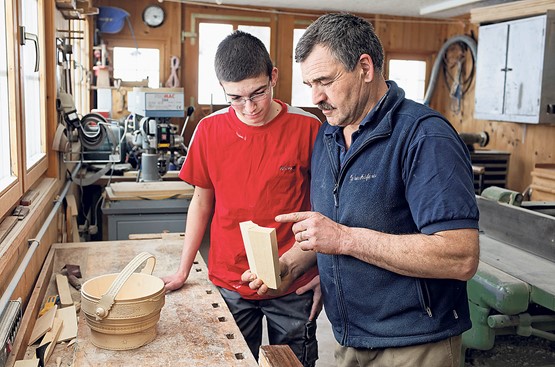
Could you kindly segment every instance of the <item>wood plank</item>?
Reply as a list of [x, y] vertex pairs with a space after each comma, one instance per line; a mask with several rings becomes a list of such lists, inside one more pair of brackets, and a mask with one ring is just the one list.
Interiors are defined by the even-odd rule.
[[524, 0], [522, 1], [516, 1], [505, 4], [473, 8], [470, 12], [471, 16], [469, 20], [473, 23], [479, 23], [496, 22], [544, 14], [549, 10], [555, 9], [555, 2], [552, 0]]
[[114, 194], [141, 195], [150, 194], [155, 195], [159, 195], [172, 193], [177, 194], [182, 194], [193, 190], [192, 186], [182, 181], [162, 181], [158, 182], [117, 182], [110, 185]]
[[[163, 179], [178, 179], [178, 177], [179, 171], [171, 170], [173, 171], [167, 171], [165, 175], [164, 174]], [[124, 177], [135, 178], [135, 180], [138, 174], [138, 171], [132, 170], [134, 171], [125, 171], [123, 174]], [[116, 177], [116, 179], [119, 179], [121, 177]]]
[[535, 201], [540, 201], [555, 202], [555, 189], [546, 188], [546, 187], [534, 184], [530, 184], [531, 192], [531, 199]]
[[63, 320], [61, 319], [55, 318], [52, 328], [49, 332], [46, 333], [39, 346], [39, 348], [46, 346], [46, 349], [43, 356], [43, 361], [45, 366], [46, 366], [51, 356], [58, 341], [59, 336], [63, 325]]
[[70, 307], [61, 308], [56, 311], [56, 318], [63, 320], [62, 328], [60, 334], [58, 338], [58, 342], [67, 341], [76, 338], [77, 336], [78, 325], [77, 320], [77, 315], [75, 305], [68, 306]]
[[260, 347], [259, 360], [259, 367], [302, 367], [302, 365], [296, 356], [288, 345], [264, 345]]
[[72, 216], [77, 216], [79, 211], [78, 210], [77, 200], [76, 199], [74, 194], [67, 194], [66, 197], [67, 206]]
[[65, 307], [75, 304], [72, 298], [68, 280], [66, 276], [61, 274], [56, 274], [56, 278], [55, 276], [59, 296], [60, 300], [61, 307]]
[[160, 200], [171, 198], [191, 198], [194, 191], [194, 187], [182, 181], [163, 181], [159, 182], [119, 182], [113, 183], [105, 188], [106, 195], [109, 200], [135, 200], [139, 199]]
[[11, 229], [15, 226], [18, 221], [18, 217], [16, 216], [7, 216], [0, 224], [0, 244], [9, 233]]
[[37, 320], [35, 324], [28, 344], [30, 345], [35, 343], [39, 339], [52, 329], [53, 324], [56, 314], [57, 309], [58, 305], [55, 305]]

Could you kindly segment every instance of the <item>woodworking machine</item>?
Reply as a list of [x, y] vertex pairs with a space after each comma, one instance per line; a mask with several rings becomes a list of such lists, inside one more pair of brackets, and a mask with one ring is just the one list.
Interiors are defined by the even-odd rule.
[[184, 143], [183, 134], [188, 120], [194, 111], [192, 106], [187, 109], [187, 116], [180, 134], [176, 125], [170, 123], [170, 118], [185, 117], [184, 102], [184, 93], [182, 88], [161, 88], [157, 89], [143, 88], [134, 88], [133, 92], [129, 92], [129, 111], [134, 114], [135, 130], [128, 138], [133, 146], [139, 161], [140, 181], [159, 181], [170, 168], [174, 170], [179, 166], [178, 161], [181, 156], [178, 152], [187, 152]]
[[[463, 348], [488, 350], [494, 347], [496, 335], [505, 335], [536, 336], [555, 342], [555, 283], [552, 278], [555, 273], [555, 217], [529, 208], [550, 206], [555, 208], [555, 202], [551, 203], [517, 202], [513, 205], [481, 196], [477, 196], [480, 213], [480, 263], [477, 273], [468, 283], [469, 302], [473, 327], [463, 334]], [[498, 195], [499, 198], [510, 197], [510, 195]]]

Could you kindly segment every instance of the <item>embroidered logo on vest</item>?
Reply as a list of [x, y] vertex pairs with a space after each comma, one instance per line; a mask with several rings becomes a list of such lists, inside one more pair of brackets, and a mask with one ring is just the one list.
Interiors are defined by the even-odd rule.
[[354, 175], [350, 175], [349, 180], [350, 182], [355, 181], [368, 181], [377, 177], [377, 175], [376, 174], [366, 173], [368, 174]]

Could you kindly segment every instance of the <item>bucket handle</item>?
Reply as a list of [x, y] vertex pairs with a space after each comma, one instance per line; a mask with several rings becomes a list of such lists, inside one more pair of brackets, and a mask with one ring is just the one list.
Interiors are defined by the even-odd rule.
[[99, 321], [107, 317], [114, 302], [115, 298], [120, 290], [134, 272], [146, 261], [148, 262], [140, 273], [152, 274], [156, 261], [155, 257], [151, 254], [147, 252], [143, 252], [139, 254], [132, 260], [127, 265], [119, 274], [105, 294], [100, 298], [95, 311], [96, 320]]

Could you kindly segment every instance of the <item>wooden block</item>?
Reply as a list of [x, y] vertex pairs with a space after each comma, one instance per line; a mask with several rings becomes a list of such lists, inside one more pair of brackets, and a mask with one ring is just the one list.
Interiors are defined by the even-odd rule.
[[0, 241], [1, 243], [8, 234], [13, 227], [14, 227], [18, 220], [18, 217], [14, 216], [7, 216], [0, 224]]
[[75, 9], [76, 7], [76, 1], [74, 0], [57, 0], [55, 1], [56, 5], [56, 8], [59, 9]]
[[76, 199], [74, 195], [73, 194], [70, 194], [66, 195], [66, 200], [68, 208], [69, 209], [72, 216], [77, 216], [78, 214], [78, 207]]
[[14, 367], [38, 367], [39, 365], [39, 359], [37, 358], [34, 359], [22, 360], [15, 361]]
[[302, 367], [302, 365], [296, 356], [288, 345], [265, 345], [260, 347], [259, 360], [259, 367]]
[[61, 307], [66, 307], [72, 305], [73, 305], [73, 300], [72, 298], [68, 280], [66, 276], [61, 274], [56, 274], [56, 282], [60, 300]]
[[32, 204], [39, 195], [39, 191], [35, 190], [29, 190], [23, 197], [20, 201], [20, 204], [24, 206], [28, 206]]
[[45, 352], [43, 357], [44, 365], [46, 365], [53, 351], [58, 340], [59, 335], [63, 325], [63, 320], [55, 318], [52, 328], [49, 332], [46, 333], [44, 337], [39, 346], [39, 348], [48, 344]]
[[244, 242], [250, 269], [262, 280], [269, 288], [276, 289], [280, 286], [281, 282], [278, 258], [278, 248], [275, 228], [261, 227], [251, 222], [241, 222], [245, 224], [240, 225], [242, 233], [246, 230], [249, 241]]
[[37, 320], [34, 326], [31, 336], [29, 340], [28, 345], [34, 344], [37, 340], [48, 332], [52, 329], [53, 324], [57, 309], [57, 305], [55, 305]]
[[66, 341], [73, 339], [77, 337], [78, 327], [76, 311], [75, 305], [71, 305], [71, 306], [63, 308], [57, 310], [56, 314], [56, 318], [63, 321], [61, 330], [58, 338], [58, 342]]

